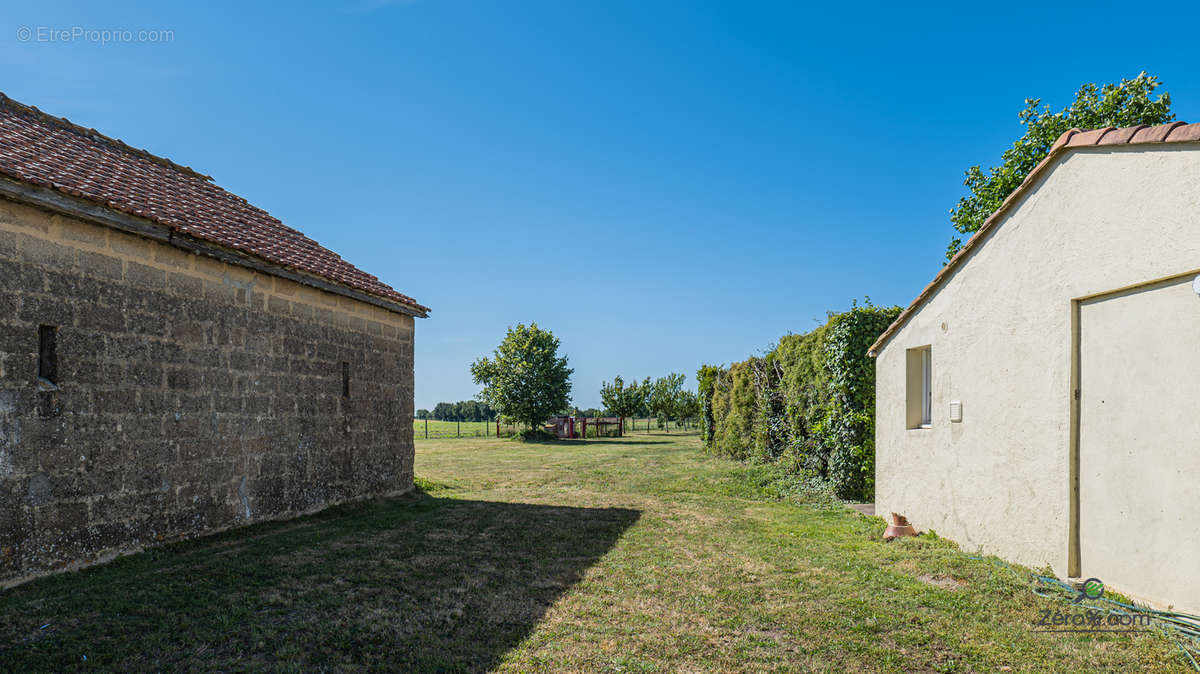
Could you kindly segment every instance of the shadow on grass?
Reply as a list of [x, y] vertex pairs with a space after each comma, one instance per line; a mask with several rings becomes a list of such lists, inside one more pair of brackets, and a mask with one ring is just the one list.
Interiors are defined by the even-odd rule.
[[149, 551], [77, 573], [54, 576], [0, 592], [0, 670], [59, 671], [88, 667], [123, 669], [218, 669], [222, 670], [374, 668], [407, 671], [487, 671], [532, 631], [548, 608], [638, 520], [639, 511], [614, 508], [581, 508], [438, 498], [419, 492], [400, 498], [340, 507], [294, 521], [265, 524]]

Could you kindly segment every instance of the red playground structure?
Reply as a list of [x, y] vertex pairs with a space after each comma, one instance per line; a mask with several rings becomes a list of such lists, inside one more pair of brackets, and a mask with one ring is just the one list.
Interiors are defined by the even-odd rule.
[[561, 439], [585, 439], [589, 437], [620, 437], [623, 433], [623, 419], [619, 417], [592, 417], [555, 416], [550, 418], [544, 425], [545, 430], [554, 434]]

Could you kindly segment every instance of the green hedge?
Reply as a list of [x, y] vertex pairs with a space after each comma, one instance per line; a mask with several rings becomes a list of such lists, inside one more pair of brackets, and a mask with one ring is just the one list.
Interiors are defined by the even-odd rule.
[[723, 370], [720, 367], [705, 365], [700, 368], [697, 374], [701, 405], [701, 436], [706, 446], [711, 446], [714, 428], [714, 424], [712, 390], [717, 378]]
[[767, 355], [736, 363], [726, 368], [705, 365], [697, 372], [704, 413], [704, 443], [720, 454], [741, 460], [778, 463], [791, 472], [825, 480], [840, 498], [872, 500], [874, 489], [874, 411], [875, 393], [874, 360], [866, 355], [868, 347], [899, 314], [900, 307], [881, 308], [868, 303], [863, 306], [854, 305], [849, 311], [830, 315], [826, 324], [806, 334], [785, 336]]

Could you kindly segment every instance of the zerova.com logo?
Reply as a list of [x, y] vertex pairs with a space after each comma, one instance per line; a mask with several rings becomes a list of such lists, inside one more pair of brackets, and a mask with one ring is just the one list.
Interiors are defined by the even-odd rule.
[[[1082, 609], [1064, 610], [1047, 609], [1040, 611], [1040, 619], [1034, 623], [1034, 632], [1073, 632], [1086, 633], [1109, 632], [1132, 632], [1151, 625], [1150, 616], [1146, 614], [1133, 614], [1112, 610], [1088, 607]], [[1085, 599], [1094, 601], [1102, 598], [1105, 590], [1104, 582], [1097, 578], [1089, 578], [1078, 587], [1077, 594], [1071, 602], [1075, 605], [1080, 605]]]
[[1096, 578], [1089, 578], [1083, 582], [1078, 591], [1078, 594], [1074, 600], [1074, 603], [1078, 604], [1084, 599], [1098, 600], [1102, 597], [1105, 589], [1103, 582]]

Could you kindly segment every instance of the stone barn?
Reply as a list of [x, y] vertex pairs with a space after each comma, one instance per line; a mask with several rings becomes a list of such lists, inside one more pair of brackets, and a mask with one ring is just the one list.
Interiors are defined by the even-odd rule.
[[258, 521], [291, 517], [342, 502], [404, 492], [413, 488], [413, 319], [429, 310], [213, 182], [210, 177], [0, 95], [0, 583], [11, 584], [33, 576], [104, 560], [128, 551]]
[[877, 358], [877, 513], [903, 513], [919, 529], [932, 529], [971, 550], [980, 549], [1036, 567], [1049, 566], [1062, 577], [1098, 578], [1109, 587], [1150, 603], [1200, 610], [1200, 487], [1200, 227], [1200, 125], [1177, 122], [1160, 126], [1070, 131], [870, 349]]

